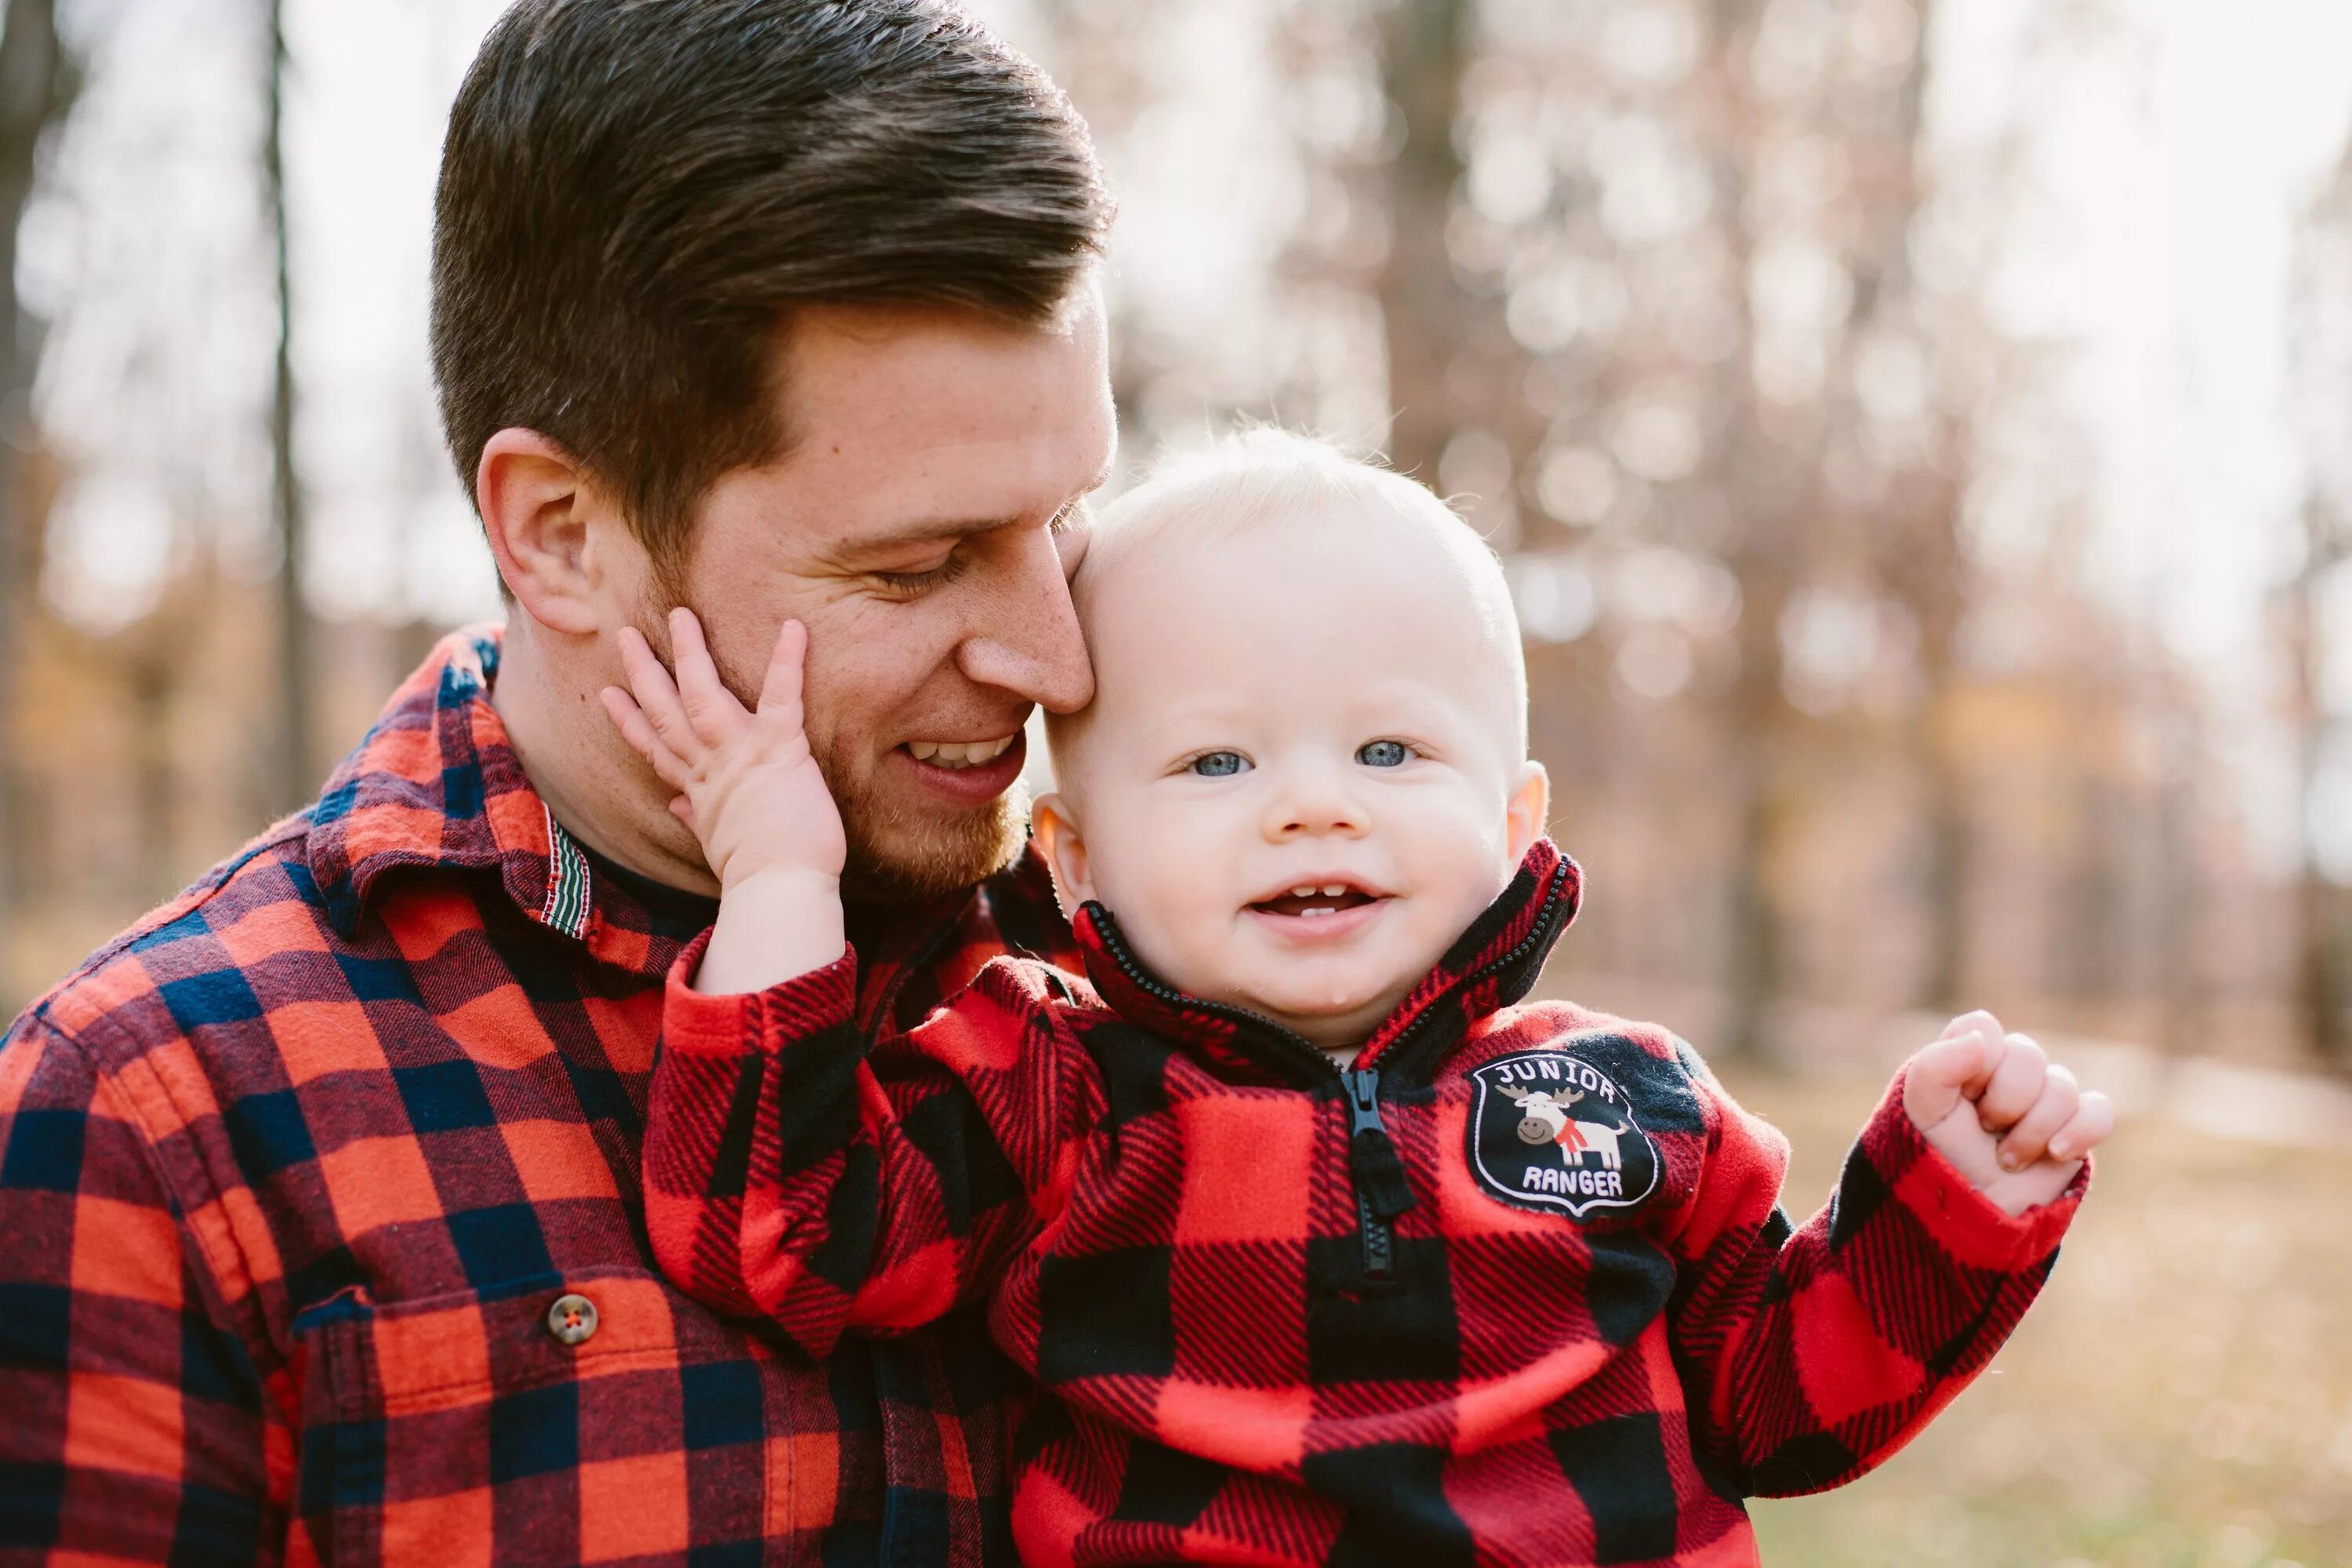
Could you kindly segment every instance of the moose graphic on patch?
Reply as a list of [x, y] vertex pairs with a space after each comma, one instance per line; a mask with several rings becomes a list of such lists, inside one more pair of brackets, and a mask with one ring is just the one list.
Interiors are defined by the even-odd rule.
[[1468, 1123], [1468, 1162], [1475, 1179], [1491, 1194], [1517, 1206], [1563, 1212], [1580, 1221], [1596, 1211], [1632, 1208], [1648, 1197], [1660, 1181], [1661, 1163], [1657, 1148], [1633, 1121], [1625, 1093], [1605, 1074], [1588, 1063], [1556, 1049], [1509, 1056], [1473, 1069], [1477, 1094]]

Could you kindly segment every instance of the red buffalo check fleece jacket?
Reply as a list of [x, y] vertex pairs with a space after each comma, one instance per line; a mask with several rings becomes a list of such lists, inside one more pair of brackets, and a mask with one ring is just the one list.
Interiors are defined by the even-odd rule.
[[998, 1342], [1036, 1380], [1039, 1399], [1017, 1437], [1013, 1537], [1027, 1563], [1724, 1564], [1755, 1561], [1743, 1496], [1807, 1492], [1852, 1479], [1898, 1447], [1983, 1367], [2035, 1295], [2087, 1182], [2016, 1219], [1993, 1207], [1922, 1140], [1892, 1088], [1854, 1146], [1832, 1204], [1800, 1229], [1778, 1207], [1786, 1142], [1732, 1101], [1689, 1047], [1664, 1031], [1558, 1004], [1517, 1006], [1577, 904], [1576, 866], [1539, 842], [1507, 889], [1342, 1069], [1301, 1038], [1251, 1013], [1178, 994], [1140, 966], [1108, 910], [1089, 905], [1077, 924], [1094, 995], [1035, 962], [1002, 960], [908, 1034], [871, 1043], [853, 1021], [854, 958], [750, 996], [690, 991], [697, 946], [672, 970], [648, 1129], [646, 1220], [664, 1269], [721, 1310], [766, 1317], [816, 1356], [850, 1330], [891, 1335], [983, 1299]]

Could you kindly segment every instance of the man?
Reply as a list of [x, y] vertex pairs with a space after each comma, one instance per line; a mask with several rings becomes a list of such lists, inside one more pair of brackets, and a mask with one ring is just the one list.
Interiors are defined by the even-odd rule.
[[846, 819], [867, 1020], [920, 1010], [1008, 946], [1056, 954], [1066, 941], [1008, 800], [1030, 711], [1082, 706], [1092, 686], [1065, 584], [1114, 443], [1100, 311], [1090, 278], [1108, 216], [1084, 129], [1050, 83], [941, 0], [521, 0], [488, 36], [452, 110], [436, 212], [432, 343], [451, 449], [476, 499], [509, 604], [504, 630], [445, 642], [307, 810], [109, 945], [16, 1022], [0, 1069], [0, 1561], [491, 1563], [971, 1563], [1003, 1560], [1003, 1373], [971, 1322], [810, 1364], [667, 1288], [646, 1249], [638, 1159], [664, 971], [711, 910], [698, 847], [600, 709], [625, 625], [660, 639], [667, 605], [696, 607], [728, 679], [748, 694], [784, 617], [810, 626], [809, 732]]

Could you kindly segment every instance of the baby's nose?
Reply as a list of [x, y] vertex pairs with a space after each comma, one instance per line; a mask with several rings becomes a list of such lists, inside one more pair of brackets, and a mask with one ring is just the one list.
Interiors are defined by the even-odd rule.
[[1362, 833], [1369, 822], [1360, 802], [1329, 770], [1311, 768], [1291, 771], [1269, 802], [1265, 822], [1267, 837], [1276, 841], [1305, 836]]

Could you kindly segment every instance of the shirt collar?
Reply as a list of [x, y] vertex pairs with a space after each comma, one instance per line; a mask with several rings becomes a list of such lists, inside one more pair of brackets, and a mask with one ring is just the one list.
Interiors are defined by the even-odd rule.
[[[1545, 837], [1531, 846], [1508, 885], [1368, 1038], [1355, 1064], [1410, 1078], [1431, 1070], [1475, 1024], [1526, 995], [1581, 901], [1581, 869]], [[1244, 1009], [1180, 993], [1153, 975], [1132, 952], [1110, 910], [1091, 901], [1082, 909], [1075, 927], [1091, 981], [1105, 1002], [1126, 1019], [1186, 1045], [1234, 1076], [1294, 1083], [1325, 1075], [1312, 1047], [1281, 1025]]]
[[661, 974], [679, 948], [678, 940], [615, 877], [597, 878], [582, 846], [563, 829], [531, 786], [489, 695], [500, 657], [500, 634], [496, 627], [472, 627], [446, 637], [394, 695], [367, 736], [333, 773], [312, 812], [308, 844], [311, 873], [331, 921], [345, 936], [352, 935], [387, 877], [409, 871], [493, 872], [504, 897], [530, 920], [586, 947], [592, 958], [646, 973]]

